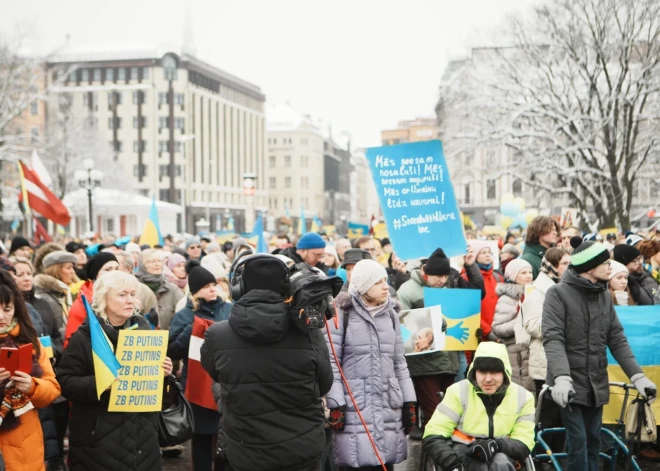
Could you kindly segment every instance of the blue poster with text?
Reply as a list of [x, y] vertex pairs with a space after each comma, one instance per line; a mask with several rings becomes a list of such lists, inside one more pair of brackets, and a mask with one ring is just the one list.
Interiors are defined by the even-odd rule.
[[462, 221], [444, 156], [441, 142], [437, 140], [380, 147], [367, 149], [366, 154], [377, 190], [394, 252], [403, 260], [408, 260], [429, 257], [435, 249], [442, 247], [448, 257], [465, 254], [467, 250], [467, 244], [463, 230]]

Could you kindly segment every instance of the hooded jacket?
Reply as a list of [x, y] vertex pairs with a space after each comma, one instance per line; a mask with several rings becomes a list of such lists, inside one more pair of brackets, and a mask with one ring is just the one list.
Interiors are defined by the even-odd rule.
[[[407, 356], [406, 358], [411, 377], [445, 374], [455, 375], [459, 369], [459, 353], [439, 351], [422, 355]], [[422, 276], [421, 269], [414, 269], [411, 274], [411, 279], [402, 285], [397, 293], [402, 310], [424, 308], [424, 287], [427, 286]], [[467, 279], [461, 277], [458, 271], [452, 268], [448, 279], [445, 285], [447, 288], [476, 289], [481, 290], [481, 298], [485, 298], [484, 280], [476, 263], [465, 267]]]
[[642, 270], [640, 273], [630, 273], [628, 280], [630, 281], [628, 286], [633, 299], [637, 305], [651, 305], [655, 304], [656, 292], [658, 289], [658, 284], [655, 280], [646, 270]]
[[547, 290], [556, 283], [545, 273], [542, 271], [532, 285], [532, 289], [525, 297], [522, 307], [523, 315], [523, 325], [525, 329], [531, 337], [529, 356], [529, 376], [534, 380], [541, 380], [545, 381], [547, 376], [547, 360], [543, 345], [542, 322], [543, 307]]
[[215, 323], [207, 331], [201, 350], [201, 361], [204, 368], [221, 387], [221, 407], [227, 458], [232, 469], [236, 471], [316, 470], [325, 446], [324, 413], [321, 397], [329, 391], [333, 380], [328, 350], [322, 334], [318, 329], [301, 330], [293, 325], [288, 306], [281, 295], [268, 290], [251, 290], [233, 305], [228, 322]]
[[[510, 458], [522, 464], [534, 446], [535, 408], [533, 395], [511, 380], [511, 368], [505, 346], [494, 342], [485, 342], [480, 344], [475, 353], [475, 358], [484, 357], [498, 358], [503, 362], [505, 371], [503, 384], [495, 394], [489, 395], [482, 392], [476, 380], [476, 371], [471, 363], [468, 373], [468, 378], [452, 385], [447, 390], [445, 396], [425, 428], [423, 443], [423, 449], [443, 470], [450, 470], [459, 465], [469, 448], [464, 445], [476, 439], [492, 438], [497, 439], [500, 450]], [[454, 433], [457, 429], [464, 437]]]
[[629, 377], [642, 372], [631, 350], [621, 324], [615, 312], [611, 296], [607, 288], [607, 282], [592, 283], [569, 268], [563, 275], [561, 282], [549, 288], [544, 301], [542, 326], [543, 344], [548, 362], [547, 384], [552, 385], [558, 376], [571, 376], [576, 395], [573, 402], [579, 405], [590, 407], [599, 407], [609, 403], [607, 347], [625, 373]]
[[547, 250], [545, 247], [539, 244], [531, 244], [529, 245], [525, 245], [523, 252], [520, 258], [528, 262], [532, 267], [533, 274], [533, 278], [536, 279], [539, 275], [542, 263], [542, 260]]
[[[342, 293], [337, 297], [338, 317], [338, 328], [330, 321], [331, 341], [353, 395], [384, 461], [389, 464], [401, 463], [407, 456], [407, 440], [404, 433], [402, 418], [403, 403], [416, 401], [415, 391], [406, 363], [398, 316], [399, 304], [390, 298], [386, 308], [373, 317], [364, 307], [355, 294]], [[370, 441], [340, 376], [334, 356], [330, 356], [334, 377], [334, 383], [326, 398], [329, 408], [346, 407], [344, 431], [334, 433], [334, 457], [336, 465], [354, 468], [379, 465]], [[348, 316], [348, 326], [344, 332], [344, 316]]]
[[[185, 392], [188, 373], [188, 356], [193, 325], [195, 317], [218, 322], [227, 320], [232, 306], [220, 298], [210, 303], [202, 300], [198, 310], [193, 309], [192, 299], [188, 300], [185, 308], [175, 314], [170, 327], [170, 333], [167, 354], [173, 360], [183, 360], [183, 370], [181, 380], [181, 385]], [[195, 423], [194, 433], [213, 435], [217, 432], [219, 417], [218, 413], [195, 404], [191, 404]]]
[[[72, 404], [69, 426], [70, 430], [70, 443], [69, 458], [71, 471], [95, 470], [102, 471], [112, 471], [128, 469], [135, 471], [159, 471], [162, 467], [158, 436], [157, 412], [129, 413], [108, 412], [110, 391], [103, 392], [99, 401], [97, 394], [91, 343], [89, 323], [87, 319], [71, 338], [57, 372], [57, 377], [62, 388], [62, 393]], [[119, 330], [99, 318], [99, 322], [116, 352]], [[140, 316], [133, 316], [121, 328], [128, 328], [136, 324], [139, 330], [151, 330], [148, 322]]]

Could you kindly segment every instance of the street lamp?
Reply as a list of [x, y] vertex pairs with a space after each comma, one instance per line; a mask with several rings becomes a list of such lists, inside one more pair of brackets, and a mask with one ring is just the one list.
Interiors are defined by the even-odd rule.
[[92, 191], [94, 188], [100, 186], [103, 176], [103, 172], [94, 168], [95, 163], [93, 159], [87, 157], [82, 163], [85, 170], [78, 170], [74, 172], [74, 178], [78, 183], [80, 188], [87, 190], [88, 202], [88, 232], [94, 232], [93, 223], [93, 214]]
[[[251, 196], [251, 200], [250, 219], [252, 230], [253, 230], [256, 223], [255, 214], [256, 185], [257, 178], [257, 174], [252, 172], [248, 172], [243, 174], [243, 185], [244, 195]], [[246, 224], [247, 226], [247, 219]]]

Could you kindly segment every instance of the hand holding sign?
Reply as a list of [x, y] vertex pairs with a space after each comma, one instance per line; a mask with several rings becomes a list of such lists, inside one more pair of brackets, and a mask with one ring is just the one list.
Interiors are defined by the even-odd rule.
[[470, 266], [474, 264], [476, 261], [476, 255], [473, 250], [472, 247], [468, 247], [467, 253], [464, 258], [464, 262], [466, 266]]
[[163, 367], [163, 371], [165, 376], [169, 376], [172, 372], [173, 368], [173, 364], [171, 358], [167, 357], [166, 357], [164, 362], [162, 366]]

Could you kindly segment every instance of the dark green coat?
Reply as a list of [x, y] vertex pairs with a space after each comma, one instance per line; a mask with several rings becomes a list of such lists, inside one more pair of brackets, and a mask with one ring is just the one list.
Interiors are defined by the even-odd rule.
[[526, 245], [520, 258], [528, 262], [532, 266], [533, 272], [533, 277], [535, 280], [538, 276], [540, 271], [542, 260], [544, 256], [547, 249], [539, 244], [529, 244], [531, 245]]

